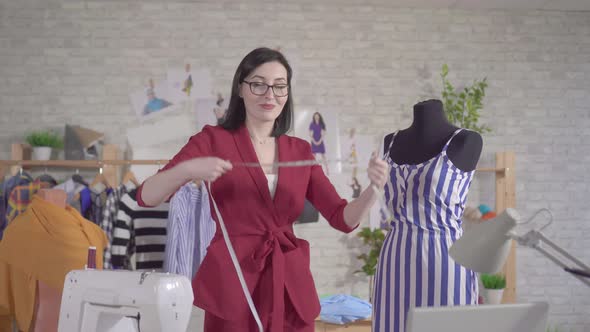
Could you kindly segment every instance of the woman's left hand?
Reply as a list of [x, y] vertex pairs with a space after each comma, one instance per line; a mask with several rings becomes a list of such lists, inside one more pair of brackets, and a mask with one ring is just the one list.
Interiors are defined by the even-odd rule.
[[370, 180], [371, 184], [377, 187], [378, 190], [384, 187], [388, 177], [389, 166], [385, 161], [377, 157], [376, 153], [373, 153], [371, 157], [367, 171], [368, 176]]

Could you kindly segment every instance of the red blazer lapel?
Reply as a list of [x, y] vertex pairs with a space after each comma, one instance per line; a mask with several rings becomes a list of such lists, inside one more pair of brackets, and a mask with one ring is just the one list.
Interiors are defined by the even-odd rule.
[[[258, 159], [253, 146], [246, 127], [242, 126], [232, 134], [238, 151], [239, 152], [243, 162], [247, 162], [249, 163], [254, 162], [259, 163]], [[254, 181], [260, 193], [268, 206], [274, 206], [268, 187], [268, 182], [261, 167], [247, 167], [248, 172]]]
[[[288, 183], [289, 177], [293, 177], [295, 175], [290, 172], [293, 169], [290, 167], [278, 167], [277, 174], [278, 177], [276, 186], [275, 195], [273, 199], [273, 203], [276, 211], [280, 211], [282, 194], [285, 192], [279, 188], [290, 185]], [[288, 161], [289, 157], [287, 139], [288, 139], [285, 135], [281, 135], [278, 139], [278, 158], [277, 158], [279, 162]]]

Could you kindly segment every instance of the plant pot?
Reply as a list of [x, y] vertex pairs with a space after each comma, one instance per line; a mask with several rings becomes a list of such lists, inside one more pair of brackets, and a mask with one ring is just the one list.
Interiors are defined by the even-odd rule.
[[484, 304], [501, 304], [502, 298], [503, 293], [504, 289], [488, 289], [485, 288], [481, 289], [481, 295], [482, 295], [484, 300]]
[[32, 156], [33, 160], [49, 160], [51, 156], [52, 148], [50, 147], [33, 147], [33, 151]]

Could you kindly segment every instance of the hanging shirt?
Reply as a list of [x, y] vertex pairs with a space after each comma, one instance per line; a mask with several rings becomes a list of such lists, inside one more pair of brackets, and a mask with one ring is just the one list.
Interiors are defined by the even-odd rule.
[[4, 238], [0, 243], [0, 331], [11, 331], [10, 327], [15, 316], [20, 331], [29, 331], [34, 311], [36, 290], [36, 282], [40, 281], [57, 290], [62, 291], [66, 274], [72, 270], [83, 269], [87, 261], [88, 246], [95, 246], [97, 251], [96, 267], [102, 269], [102, 252], [106, 242], [106, 237], [99, 227], [86, 220], [74, 209], [68, 206], [64, 209], [35, 196], [28, 208], [13, 221], [6, 229]]
[[211, 214], [208, 191], [206, 186], [202, 183], [201, 188], [202, 192], [200, 208], [201, 208], [198, 226], [197, 242], [199, 245], [199, 253], [198, 262], [193, 265], [192, 275], [194, 276], [200, 265], [206, 256], [207, 250], [216, 232], [216, 224]]
[[[152, 208], [140, 207], [136, 200], [136, 189], [122, 196], [119, 205], [119, 209], [113, 231], [113, 240], [111, 248], [111, 261], [113, 268], [118, 269], [145, 270], [162, 270], [165, 252], [166, 236], [166, 226], [168, 218], [169, 203], [164, 203]], [[131, 263], [131, 256], [135, 254], [135, 268]]]
[[114, 189], [109, 193], [107, 193], [107, 197], [104, 206], [102, 220], [99, 225], [105, 233], [107, 237], [107, 245], [104, 251], [104, 269], [112, 269], [111, 258], [111, 246], [113, 239], [113, 230], [116, 220], [119, 208], [119, 202], [121, 197], [136, 187], [132, 182], [129, 182], [121, 185], [119, 187]]
[[26, 209], [31, 202], [33, 195], [37, 193], [41, 189], [45, 189], [53, 187], [50, 183], [42, 182], [36, 180], [33, 182], [31, 182], [25, 185], [21, 185], [14, 188], [10, 194], [6, 211], [6, 219], [8, 224], [21, 213]]
[[77, 182], [70, 178], [64, 182], [54, 187], [54, 189], [60, 189], [66, 192], [67, 197], [66, 199], [66, 203], [70, 206], [73, 202], [75, 196], [83, 190], [86, 186]]
[[7, 225], [6, 214], [7, 207], [10, 194], [15, 187], [20, 185], [24, 185], [29, 183], [33, 181], [30, 175], [26, 173], [22, 173], [14, 176], [2, 183], [2, 187], [0, 193], [0, 241], [3, 235], [3, 231]]
[[209, 208], [208, 195], [204, 186], [197, 186], [191, 182], [180, 188], [170, 201], [170, 209], [167, 226], [167, 238], [165, 252], [164, 271], [177, 274], [183, 275], [190, 279], [192, 279], [205, 255], [207, 246], [208, 246], [215, 232], [215, 224], [211, 216]]
[[94, 188], [90, 188], [91, 194], [91, 201], [92, 205], [90, 218], [87, 218], [96, 224], [100, 225], [101, 224], [105, 206], [108, 195], [107, 190], [99, 190]]
[[79, 195], [80, 205], [80, 212], [84, 218], [91, 220], [92, 218], [93, 213], [92, 208], [92, 200], [91, 191], [92, 190], [87, 187], [80, 191], [80, 197]]

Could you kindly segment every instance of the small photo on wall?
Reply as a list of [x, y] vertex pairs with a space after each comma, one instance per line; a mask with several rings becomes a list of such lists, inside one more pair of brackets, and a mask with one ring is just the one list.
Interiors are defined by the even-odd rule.
[[296, 136], [309, 142], [311, 146], [311, 151], [316, 159], [319, 163], [327, 176], [341, 173], [342, 169], [342, 164], [340, 161], [341, 155], [339, 139], [339, 124], [337, 112], [333, 111], [319, 111], [303, 110], [295, 113], [295, 136]]
[[[346, 135], [340, 137], [341, 146], [341, 150], [343, 158], [343, 171], [352, 173], [352, 177], [366, 176], [366, 169], [368, 166], [372, 153], [376, 151], [378, 148], [374, 146], [373, 137], [366, 135], [358, 135], [355, 128], [351, 128], [346, 131]], [[364, 174], [359, 174], [359, 172]]]
[[368, 185], [368, 179], [365, 172], [358, 175], [354, 176], [349, 172], [343, 172], [340, 174], [330, 176], [330, 181], [333, 185], [339, 195], [343, 198], [350, 202], [351, 201], [359, 197], [361, 193]]
[[205, 98], [200, 98], [196, 99], [194, 109], [197, 126], [197, 130], [201, 130], [206, 125], [210, 125], [214, 126], [220, 124], [227, 110], [228, 102], [226, 98], [220, 93], [218, 93], [217, 96], [212, 96]]
[[138, 118], [142, 120], [153, 117], [153, 116], [174, 110], [173, 106], [174, 104], [171, 100], [167, 84], [166, 82], [154, 83], [153, 79], [150, 79], [146, 88], [135, 92], [130, 95], [131, 102], [134, 110]]
[[206, 69], [193, 69], [188, 62], [183, 68], [179, 68], [169, 69], [167, 75], [168, 86], [171, 100], [176, 103], [187, 100], [193, 100], [197, 98], [203, 98], [211, 95], [211, 77], [210, 72]]

